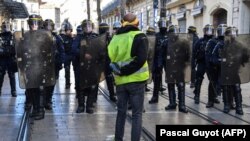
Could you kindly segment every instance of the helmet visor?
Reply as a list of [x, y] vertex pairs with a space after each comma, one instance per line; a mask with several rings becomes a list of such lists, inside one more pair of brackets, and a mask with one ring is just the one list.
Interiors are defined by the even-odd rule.
[[88, 22], [85, 24], [84, 31], [85, 33], [89, 33], [92, 32], [93, 28], [92, 29], [92, 24]]
[[45, 25], [45, 27], [43, 27], [47, 30], [51, 30], [50, 31], [54, 30], [54, 26], [53, 23], [49, 22], [46, 22]]
[[217, 29], [218, 36], [225, 36], [226, 28], [228, 27], [224, 26], [221, 26], [223, 27], [219, 27], [218, 31]]
[[213, 35], [214, 33], [212, 32], [214, 32], [212, 27], [210, 26], [205, 28], [204, 29], [204, 34], [207, 35]]
[[30, 20], [29, 23], [30, 28], [33, 30], [38, 30], [39, 25], [39, 21], [37, 20]]
[[159, 23], [159, 27], [162, 28], [167, 28], [167, 21], [165, 20], [161, 20]]

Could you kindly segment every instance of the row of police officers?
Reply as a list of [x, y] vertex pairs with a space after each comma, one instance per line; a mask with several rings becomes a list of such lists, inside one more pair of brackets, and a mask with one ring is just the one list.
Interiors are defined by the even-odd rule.
[[[191, 87], [195, 87], [194, 92], [194, 102], [199, 105], [200, 94], [202, 82], [206, 73], [209, 80], [207, 109], [215, 104], [220, 102], [217, 98], [222, 91], [224, 106], [224, 112], [227, 113], [232, 109], [236, 108], [236, 114], [243, 115], [242, 104], [242, 100], [240, 84], [240, 80], [231, 85], [226, 85], [222, 84], [223, 71], [221, 67], [223, 60], [222, 52], [225, 50], [225, 36], [231, 36], [230, 41], [235, 40], [238, 30], [234, 27], [228, 27], [224, 24], [219, 25], [217, 29], [217, 36], [215, 39], [215, 32], [212, 25], [206, 25], [203, 30], [204, 36], [199, 39], [196, 32], [196, 28], [191, 25], [188, 29], [188, 35], [183, 38], [179, 32], [178, 26], [174, 25], [167, 27], [167, 23], [164, 19], [158, 22], [159, 32], [155, 34], [154, 28], [150, 27], [147, 31], [147, 37], [154, 36], [153, 43], [149, 48], [153, 48], [153, 57], [147, 60], [151, 62], [150, 70], [152, 73], [152, 79], [154, 83], [153, 95], [148, 104], [158, 103], [159, 94], [162, 84], [162, 78], [163, 70], [165, 70], [166, 76], [165, 80], [168, 85], [169, 105], [164, 108], [167, 110], [177, 109], [175, 85], [177, 87], [179, 111], [186, 113], [188, 112], [185, 105], [185, 83], [191, 80]], [[64, 24], [60, 35], [54, 34], [54, 24], [52, 20], [48, 19], [43, 21], [41, 16], [37, 15], [30, 15], [28, 21], [30, 31], [26, 33], [21, 33], [21, 40], [16, 39], [16, 44], [22, 47], [28, 45], [36, 47], [38, 43], [36, 38], [33, 44], [31, 36], [35, 37], [32, 32], [39, 30], [39, 35], [43, 36], [45, 46], [51, 46], [52, 50], [42, 50], [52, 54], [50, 60], [55, 71], [52, 73], [46, 68], [39, 66], [35, 69], [43, 69], [36, 74], [43, 75], [39, 84], [33, 83], [35, 80], [28, 78], [24, 71], [31, 67], [35, 67], [31, 65], [33, 60], [39, 59], [39, 57], [35, 58], [25, 56], [19, 53], [29, 53], [34, 54], [37, 50], [25, 52], [26, 47], [16, 54], [20, 57], [18, 65], [21, 78], [21, 82], [26, 90], [26, 109], [33, 105], [34, 109], [33, 116], [37, 119], [42, 119], [44, 116], [44, 108], [52, 110], [52, 97], [56, 78], [58, 80], [59, 72], [62, 68], [64, 63], [66, 83], [66, 88], [70, 88], [70, 66], [72, 61], [75, 77], [75, 87], [78, 100], [78, 107], [76, 112], [79, 113], [86, 111], [88, 113], [93, 113], [93, 103], [97, 101], [98, 85], [99, 80], [93, 83], [86, 82], [86, 87], [81, 87], [82, 69], [102, 63], [101, 59], [104, 59], [103, 65], [105, 77], [110, 95], [112, 101], [116, 102], [114, 86], [114, 80], [112, 72], [116, 67], [108, 65], [111, 63], [107, 54], [90, 54], [86, 51], [81, 53], [80, 48], [86, 46], [91, 47], [90, 43], [91, 39], [97, 38], [101, 35], [105, 35], [105, 45], [104, 52], [108, 52], [107, 47], [112, 38], [109, 34], [109, 26], [105, 22], [99, 25], [99, 35], [93, 32], [94, 24], [89, 20], [84, 20], [81, 25], [77, 27], [77, 34], [74, 39], [71, 34], [72, 28], [69, 22]], [[17, 63], [15, 57], [16, 53], [14, 48], [13, 37], [7, 22], [2, 23], [1, 46], [0, 86], [2, 86], [4, 74], [8, 70], [10, 81], [12, 96], [16, 97], [15, 78], [14, 72], [17, 72]], [[240, 62], [236, 62], [237, 68], [248, 62], [248, 49]], [[190, 62], [191, 74], [191, 79], [186, 79], [187, 75], [186, 70], [188, 66]], [[114, 30], [121, 28], [120, 21], [114, 24]], [[41, 65], [46, 66], [50, 65], [47, 60]], [[93, 55], [105, 57], [93, 59]], [[244, 46], [240, 44], [235, 44], [238, 46]], [[46, 83], [47, 79], [52, 79]], [[86, 107], [85, 100], [87, 95]], [[41, 98], [44, 103], [41, 104]], [[81, 56], [85, 55], [81, 60]], [[101, 44], [101, 39], [98, 40]], [[86, 43], [81, 41], [86, 40]], [[151, 51], [148, 51], [148, 56]], [[50, 38], [48, 39], [46, 33]], [[235, 100], [236, 107], [234, 105]], [[85, 64], [90, 63], [90, 65]]]

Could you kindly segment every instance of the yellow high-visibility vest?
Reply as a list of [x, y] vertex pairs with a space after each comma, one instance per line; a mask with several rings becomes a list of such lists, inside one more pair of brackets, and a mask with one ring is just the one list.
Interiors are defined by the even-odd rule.
[[[142, 33], [141, 31], [130, 31], [130, 32], [113, 36], [113, 37], [108, 47], [108, 53], [111, 60], [111, 62], [117, 63], [118, 64], [120, 68], [130, 63], [133, 59], [131, 56], [131, 50], [134, 38], [136, 35]], [[147, 60], [142, 67], [139, 70], [132, 74], [125, 76], [121, 76], [115, 75], [115, 84], [118, 85], [134, 82], [138, 82], [145, 81], [149, 78], [149, 70]]]

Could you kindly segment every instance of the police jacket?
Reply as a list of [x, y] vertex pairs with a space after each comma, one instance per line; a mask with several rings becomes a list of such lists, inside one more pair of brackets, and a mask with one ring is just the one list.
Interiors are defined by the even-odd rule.
[[192, 53], [191, 64], [193, 69], [195, 68], [197, 61], [196, 63], [197, 59], [196, 61], [194, 54], [195, 56], [194, 50], [195, 52], [195, 47], [198, 41], [199, 41], [199, 36], [198, 38], [197, 34], [192, 34], [193, 36], [192, 49]]
[[54, 35], [55, 41], [55, 61], [56, 69], [60, 70], [62, 67], [62, 65], [64, 61], [65, 57], [65, 53], [63, 43], [63, 41], [61, 37], [55, 33], [52, 33], [53, 37]]
[[75, 67], [79, 67], [80, 65], [80, 52], [81, 40], [91, 38], [96, 37], [99, 35], [95, 33], [91, 33], [89, 34], [78, 34], [73, 41], [72, 46], [71, 54], [74, 56], [73, 62], [73, 66]]
[[70, 55], [72, 54], [70, 54], [72, 49], [73, 37], [69, 36], [70, 35], [61, 34], [60, 36], [62, 37], [63, 41], [64, 48], [65, 52], [65, 54]]
[[159, 67], [163, 67], [165, 64], [166, 53], [167, 43], [168, 43], [167, 40], [167, 34], [164, 34], [160, 32], [156, 33], [156, 40], [155, 51], [153, 67], [154, 69]]
[[11, 32], [2, 32], [4, 33], [0, 33], [0, 58], [4, 58], [15, 57], [15, 49], [13, 43], [13, 36]]
[[110, 59], [112, 63], [116, 63], [119, 65], [120, 69], [120, 74], [115, 76], [115, 82], [117, 85], [136, 82], [142, 82], [146, 81], [149, 77], [149, 73], [147, 61], [147, 57], [148, 41], [146, 36], [144, 33], [140, 32], [138, 28], [133, 26], [127, 26], [120, 28], [117, 33], [112, 39], [108, 47], [108, 51]]
[[212, 39], [210, 38], [212, 37], [209, 37], [205, 35], [205, 36], [197, 41], [194, 46], [193, 51], [193, 57], [196, 63], [205, 63], [205, 51], [208, 40]]

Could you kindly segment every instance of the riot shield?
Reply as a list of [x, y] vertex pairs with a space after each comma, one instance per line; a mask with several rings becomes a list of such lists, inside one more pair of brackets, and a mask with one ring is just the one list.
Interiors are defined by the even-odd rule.
[[105, 59], [107, 54], [106, 45], [106, 36], [105, 34], [100, 36], [88, 39], [84, 39], [81, 41], [80, 52], [80, 73], [81, 71], [80, 80], [80, 84], [81, 88], [84, 88], [92, 86], [97, 84], [105, 79], [104, 75], [105, 65]]
[[248, 34], [243, 34], [241, 35], [236, 36], [238, 37], [226, 36], [225, 39], [224, 46], [222, 50], [220, 52], [221, 60], [222, 58], [221, 65], [221, 84], [224, 85], [242, 84], [250, 81], [250, 63], [249, 59], [250, 53], [250, 46], [249, 48], [250, 42], [250, 35]]
[[166, 83], [170, 83], [189, 82], [191, 79], [191, 54], [193, 37], [192, 35], [183, 33], [184, 34], [169, 34], [168, 37], [168, 44], [166, 58], [166, 80], [165, 78]]
[[155, 48], [156, 37], [153, 35], [149, 35], [147, 36], [148, 40], [148, 58], [147, 58], [149, 70], [149, 79], [147, 80], [147, 84], [150, 84], [152, 81], [152, 77], [153, 63], [154, 59], [153, 61], [154, 58]]
[[25, 33], [17, 32], [14, 33], [14, 39], [16, 52], [18, 69], [19, 75], [19, 79], [20, 87], [24, 89], [31, 88], [37, 88], [41, 86], [50, 86], [55, 84], [55, 70], [54, 51], [53, 44], [54, 46], [53, 38], [52, 34], [50, 32], [43, 30], [39, 30], [37, 31], [30, 31]]

